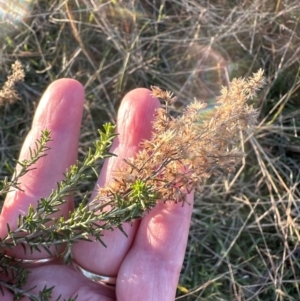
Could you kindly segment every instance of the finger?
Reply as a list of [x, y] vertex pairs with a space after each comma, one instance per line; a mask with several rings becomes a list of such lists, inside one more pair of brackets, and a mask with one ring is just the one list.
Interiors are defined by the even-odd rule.
[[[111, 301], [115, 300], [115, 292], [111, 289], [90, 281], [76, 271], [70, 266], [62, 265], [48, 265], [46, 268], [45, 266], [30, 269], [30, 273], [26, 282], [22, 287], [22, 290], [26, 292], [28, 296], [30, 293], [32, 298], [33, 295], [41, 297], [37, 300], [42, 300], [41, 295], [38, 293], [44, 290], [53, 287], [51, 296], [51, 300], [68, 300], [73, 297], [72, 301], [77, 295], [76, 301], [92, 300], [105, 301]], [[4, 294], [0, 293], [0, 301], [11, 301], [15, 300], [10, 292], [4, 288]], [[24, 297], [22, 301], [34, 300], [29, 298], [29, 297]]]
[[1, 301], [13, 301], [14, 299], [12, 295], [8, 290], [3, 287], [1, 287], [0, 296]]
[[[118, 137], [115, 139], [111, 149], [112, 152], [118, 155], [118, 157], [111, 157], [105, 162], [98, 181], [98, 185], [103, 187], [112, 180], [113, 172], [124, 164], [123, 159], [133, 157], [139, 149], [139, 144], [142, 140], [151, 138], [152, 124], [155, 111], [159, 106], [159, 101], [151, 96], [150, 90], [144, 89], [135, 89], [127, 94], [124, 98], [118, 113], [117, 128]], [[116, 276], [118, 272], [121, 262], [131, 246], [134, 235], [138, 226], [138, 221], [131, 225], [127, 223], [123, 225], [128, 238], [118, 230], [114, 231], [105, 231], [103, 239], [107, 247], [106, 249], [99, 243], [80, 242], [74, 245], [72, 252], [75, 259], [81, 266], [93, 272], [109, 276]]]
[[30, 290], [30, 293], [38, 295], [39, 291], [42, 291], [47, 285], [47, 288], [54, 287], [52, 291], [51, 300], [68, 300], [77, 296], [76, 301], [92, 300], [103, 301], [111, 301], [116, 300], [114, 290], [105, 287], [89, 280], [75, 270], [71, 266], [61, 265], [49, 265], [45, 271], [45, 267], [40, 267], [32, 269], [24, 289]]
[[193, 197], [193, 193], [187, 196], [188, 204], [181, 205], [168, 202], [165, 204], [160, 203], [147, 215], [142, 219], [134, 241], [132, 246], [121, 266], [118, 274], [117, 285], [117, 300], [128, 301], [151, 301], [156, 300], [173, 301], [175, 298], [176, 290], [185, 252], [189, 230], [192, 209]]
[[[18, 216], [27, 214], [30, 203], [35, 207], [39, 198], [49, 196], [52, 190], [56, 188], [56, 183], [64, 178], [63, 174], [70, 165], [76, 162], [78, 147], [78, 142], [83, 108], [84, 96], [84, 91], [82, 85], [76, 81], [71, 79], [62, 79], [56, 81], [49, 86], [42, 98], [36, 111], [31, 130], [27, 136], [21, 151], [19, 161], [30, 158], [29, 147], [34, 148], [36, 140], [40, 138], [42, 130], [47, 129], [51, 131], [51, 136], [52, 140], [49, 144], [50, 149], [45, 157], [39, 159], [32, 170], [20, 178], [20, 188], [23, 190], [15, 190], [7, 195], [0, 218], [0, 236], [3, 237], [7, 234], [7, 229], [6, 224], [8, 223], [11, 229], [17, 229], [17, 224]], [[37, 258], [45, 257], [44, 252], [37, 254], [24, 256], [23, 248], [17, 247], [10, 253], [17, 257], [24, 258], [33, 256]], [[70, 204], [61, 205], [61, 211], [55, 215], [67, 215]]]

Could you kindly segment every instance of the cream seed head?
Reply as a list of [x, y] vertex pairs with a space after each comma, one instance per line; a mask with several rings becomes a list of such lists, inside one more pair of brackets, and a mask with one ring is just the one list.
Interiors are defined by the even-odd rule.
[[152, 87], [152, 95], [165, 101], [166, 109], [161, 108], [156, 111], [151, 140], [141, 142], [142, 149], [135, 157], [124, 161], [128, 163], [116, 174], [115, 178], [106, 189], [99, 188], [99, 198], [114, 199], [116, 195], [120, 198], [126, 199], [129, 203], [134, 201], [131, 197], [130, 191], [137, 188], [136, 181], [141, 181], [149, 188], [146, 193], [152, 193], [158, 200], [167, 201], [184, 202], [187, 193], [200, 187], [204, 179], [214, 175], [233, 172], [236, 166], [244, 155], [240, 149], [240, 132], [247, 133], [252, 131], [257, 119], [257, 112], [252, 106], [247, 104], [247, 100], [254, 97], [256, 93], [266, 83], [261, 69], [248, 79], [235, 79], [226, 87], [222, 87], [221, 94], [217, 99], [217, 105], [214, 109], [211, 118], [205, 118], [202, 113], [208, 104], [195, 100], [185, 109], [180, 117], [174, 118], [169, 114], [167, 105], [175, 101], [172, 93], [164, 91], [157, 87]]

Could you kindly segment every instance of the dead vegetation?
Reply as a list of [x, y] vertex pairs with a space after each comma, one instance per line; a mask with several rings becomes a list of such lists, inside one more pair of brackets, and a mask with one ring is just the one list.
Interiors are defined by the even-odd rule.
[[123, 95], [134, 87], [154, 85], [173, 92], [178, 96], [178, 102], [172, 109], [176, 112], [195, 98], [209, 102], [208, 110], [214, 106], [220, 85], [227, 85], [232, 77], [248, 76], [260, 68], [265, 69], [266, 87], [256, 98], [255, 105], [258, 109], [259, 119], [252, 136], [243, 135], [243, 149], [247, 154], [236, 174], [208, 181], [202, 186], [203, 192], [197, 196], [186, 255], [178, 292], [178, 300], [247, 300], [280, 301], [297, 300], [299, 295], [299, 151], [299, 83], [300, 34], [299, 21], [300, 5], [298, 0], [237, 0], [131, 1], [76, 1], [53, 0], [49, 1], [35, 1], [27, 18], [12, 31], [6, 31], [6, 37], [0, 41], [1, 61], [0, 79], [3, 84], [9, 74], [10, 66], [18, 58], [26, 70], [26, 78], [19, 93], [22, 99], [0, 109], [0, 162], [1, 178], [9, 174], [16, 158], [20, 144], [30, 125], [36, 102], [47, 85], [56, 78], [67, 77], [76, 78], [84, 84], [87, 98], [79, 152], [82, 157], [96, 134], [96, 130], [107, 120], [114, 121], [117, 109]]

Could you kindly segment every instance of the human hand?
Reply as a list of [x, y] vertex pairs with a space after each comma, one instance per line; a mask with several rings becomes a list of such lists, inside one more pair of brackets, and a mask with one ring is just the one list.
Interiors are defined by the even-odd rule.
[[[154, 301], [163, 300], [174, 300], [180, 271], [187, 242], [192, 206], [187, 205], [183, 206], [169, 202], [164, 204], [160, 203], [140, 220], [135, 221], [131, 224], [125, 224], [124, 229], [128, 237], [118, 230], [112, 231], [105, 231], [103, 239], [108, 248], [104, 248], [99, 242], [89, 242], [81, 241], [73, 246], [72, 253], [77, 263], [85, 269], [97, 274], [113, 277], [117, 277], [115, 290], [89, 280], [71, 266], [60, 263], [50, 264], [30, 268], [31, 273], [25, 288], [35, 287], [31, 293], [37, 293], [45, 287], [55, 286], [52, 296], [53, 301], [61, 295], [61, 300], [78, 295], [77, 301], [86, 300]], [[29, 147], [33, 147], [36, 139], [40, 137], [41, 131], [46, 128], [50, 130], [53, 141], [49, 145], [51, 149], [47, 155], [38, 161], [34, 169], [21, 178], [20, 190], [10, 192], [7, 197], [0, 218], [0, 237], [7, 236], [7, 223], [15, 230], [19, 214], [26, 214], [31, 203], [34, 207], [40, 197], [47, 197], [56, 186], [56, 183], [63, 179], [63, 174], [69, 166], [75, 163], [77, 158], [78, 144], [84, 99], [84, 91], [82, 85], [72, 79], [60, 79], [51, 84], [44, 94], [36, 112], [31, 129], [24, 143], [19, 160], [29, 158]], [[159, 101], [152, 97], [148, 89], [135, 89], [127, 94], [124, 98], [118, 113], [117, 126], [118, 137], [114, 140], [111, 151], [119, 156], [107, 159], [100, 174], [97, 185], [104, 186], [111, 180], [113, 171], [123, 164], [123, 158], [133, 157], [138, 150], [140, 141], [151, 138], [151, 123], [155, 109], [159, 107]], [[12, 250], [10, 255], [23, 259], [44, 258], [49, 256], [47, 252], [24, 254], [22, 247], [17, 247]], [[67, 203], [63, 204], [59, 213], [67, 216], [74, 206], [71, 198]], [[12, 301], [14, 296], [4, 288], [4, 294], [0, 300], [7, 301]], [[193, 194], [187, 196], [189, 204], [193, 202]]]

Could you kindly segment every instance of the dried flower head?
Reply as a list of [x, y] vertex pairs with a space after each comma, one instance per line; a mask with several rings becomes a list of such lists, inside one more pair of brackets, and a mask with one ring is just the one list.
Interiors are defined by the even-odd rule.
[[173, 97], [173, 93], [169, 91], [164, 91], [158, 87], [156, 86], [151, 86], [152, 94], [154, 97], [162, 99], [167, 104], [173, 104], [177, 99], [177, 97]]
[[2, 106], [7, 103], [9, 104], [13, 103], [18, 100], [19, 100], [19, 96], [15, 90], [15, 86], [16, 82], [21, 81], [23, 81], [25, 76], [24, 71], [22, 65], [19, 61], [16, 61], [12, 66], [12, 75], [8, 76], [7, 80], [0, 91], [0, 106]]
[[[240, 132], [250, 133], [257, 120], [257, 111], [245, 102], [253, 96], [262, 87], [265, 81], [262, 69], [248, 79], [234, 79], [228, 87], [223, 87], [219, 96], [211, 118], [206, 118], [203, 113], [207, 104], [196, 100], [188, 106], [180, 117], [172, 118], [166, 109], [158, 108], [153, 125], [153, 131], [151, 140], [142, 142], [142, 150], [133, 158], [124, 161], [128, 163], [122, 169], [115, 173], [115, 177], [108, 187], [99, 189], [99, 195], [100, 199], [128, 202], [145, 202], [145, 208], [149, 208], [146, 204], [147, 200], [153, 206], [157, 200], [166, 201], [170, 200], [176, 202], [185, 201], [185, 196], [191, 191], [200, 187], [204, 179], [210, 176], [233, 172], [236, 166], [244, 155], [239, 148], [240, 140]], [[164, 100], [167, 104], [173, 101], [172, 93], [163, 91], [157, 87], [152, 87], [153, 95]]]

